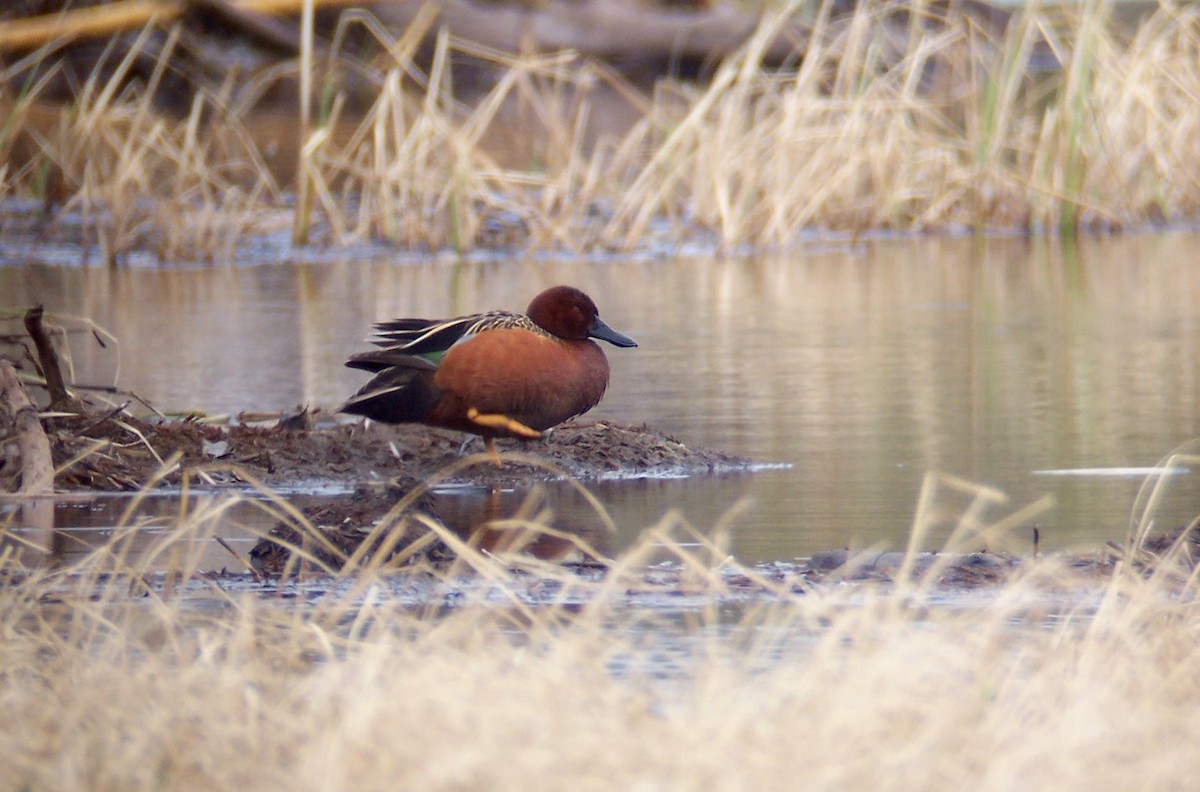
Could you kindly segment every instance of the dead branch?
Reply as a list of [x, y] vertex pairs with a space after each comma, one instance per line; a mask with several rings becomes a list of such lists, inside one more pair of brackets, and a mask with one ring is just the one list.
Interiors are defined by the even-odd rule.
[[[73, 9], [63, 13], [54, 13], [0, 22], [0, 52], [31, 49], [50, 43], [88, 37], [99, 37], [141, 27], [152, 22], [160, 23], [173, 21], [181, 15], [189, 5], [183, 0], [118, 0], [102, 5]], [[230, 0], [226, 5], [237, 11], [262, 13], [299, 13], [305, 0]], [[361, 4], [361, 0], [314, 0], [314, 6], [321, 7]]]
[[[532, 4], [479, 3], [468, 0], [377, 0], [369, 5], [379, 19], [394, 30], [403, 30], [430, 5], [438, 11], [439, 24], [456, 37], [512, 54], [531, 48], [541, 51], [571, 50], [600, 59], [621, 60], [644, 58], [718, 59], [734, 52], [751, 36], [761, 18], [728, 0], [703, 8], [652, 8], [640, 0], [545, 0]], [[109, 35], [155, 23], [168, 23], [180, 17], [188, 8], [195, 7], [217, 14], [258, 40], [291, 51], [298, 43], [289, 27], [271, 24], [266, 15], [299, 14], [304, 0], [119, 0], [102, 5], [0, 22], [0, 51], [25, 50], [55, 42]], [[802, 50], [807, 34], [800, 25], [787, 27], [762, 53], [768, 61], [784, 61]], [[362, 4], [362, 0], [313, 0], [317, 8]]]
[[45, 379], [50, 398], [50, 410], [64, 412], [83, 412], [82, 404], [68, 392], [62, 372], [57, 353], [51, 340], [43, 324], [44, 309], [42, 305], [37, 305], [28, 310], [24, 318], [25, 327], [36, 348], [39, 366]]

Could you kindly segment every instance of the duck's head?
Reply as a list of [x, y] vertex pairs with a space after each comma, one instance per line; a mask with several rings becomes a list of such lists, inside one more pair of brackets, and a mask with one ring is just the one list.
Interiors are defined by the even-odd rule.
[[601, 320], [595, 303], [588, 295], [576, 288], [567, 286], [556, 286], [537, 295], [530, 303], [526, 313], [531, 320], [551, 334], [566, 340], [582, 340], [590, 337], [606, 341], [618, 347], [627, 348], [637, 347], [637, 343], [627, 336], [614, 330]]

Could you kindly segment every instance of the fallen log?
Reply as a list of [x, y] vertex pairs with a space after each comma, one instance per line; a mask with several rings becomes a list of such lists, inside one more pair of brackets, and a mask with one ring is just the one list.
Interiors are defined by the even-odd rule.
[[[743, 9], [728, 1], [698, 8], [655, 8], [640, 0], [544, 0], [536, 4], [479, 3], [472, 0], [438, 0], [431, 5], [439, 12], [434, 29], [445, 28], [455, 37], [501, 51], [516, 53], [531, 49], [548, 52], [570, 50], [599, 59], [614, 61], [652, 57], [696, 60], [719, 59], [733, 53], [754, 33], [761, 21], [760, 15]], [[762, 52], [767, 61], [783, 61], [801, 52], [808, 35], [802, 25], [787, 26]], [[398, 30], [406, 27], [421, 10], [422, 4], [385, 2], [373, 3], [373, 11], [387, 27]]]
[[20, 484], [14, 490], [22, 496], [41, 496], [51, 494], [53, 489], [54, 472], [49, 441], [38, 418], [37, 410], [17, 375], [14, 364], [6, 358], [0, 358], [0, 444], [6, 446], [15, 445], [16, 454], [9, 453], [8, 447], [0, 457], [5, 461], [4, 469], [10, 464], [18, 464], [19, 478]]
[[[142, 27], [152, 22], [169, 22], [175, 20], [189, 8], [188, 0], [119, 0], [101, 5], [72, 9], [68, 11], [15, 19], [0, 22], [0, 52], [33, 49], [46, 44], [88, 37], [100, 37]], [[304, 0], [231, 0], [226, 4], [234, 12], [256, 12], [260, 14], [299, 13], [304, 5]], [[314, 7], [361, 5], [363, 0], [313, 0]]]
[[[436, 9], [438, 20], [429, 35], [442, 28], [462, 40], [505, 52], [572, 50], [586, 56], [613, 61], [650, 58], [702, 60], [722, 58], [734, 52], [753, 34], [760, 21], [760, 14], [744, 10], [730, 0], [699, 8], [653, 8], [638, 0], [544, 0], [536, 4], [479, 3], [468, 0], [431, 0], [427, 3], [410, 0], [312, 0], [316, 8], [366, 4], [385, 25], [395, 31], [403, 30], [429, 8]], [[267, 25], [264, 15], [296, 15], [302, 11], [305, 0], [119, 0], [107, 4], [0, 22], [0, 52], [29, 49], [55, 42], [110, 35], [156, 23], [172, 22], [191, 8], [217, 15], [278, 48], [291, 50], [297, 43], [288, 29]], [[768, 61], [785, 61], [801, 51], [807, 34], [801, 25], [787, 26], [762, 52]]]

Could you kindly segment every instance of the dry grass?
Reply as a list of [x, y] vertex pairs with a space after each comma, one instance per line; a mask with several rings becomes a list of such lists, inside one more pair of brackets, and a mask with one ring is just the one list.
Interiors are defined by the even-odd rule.
[[[1165, 5], [1131, 32], [1110, 21], [1108, 3], [1091, 0], [1078, 9], [1029, 7], [996, 40], [967, 18], [898, 17], [896, 5], [863, 3], [848, 17], [832, 18], [828, 2], [819, 10], [803, 60], [794, 69], [764, 69], [759, 54], [796, 5], [769, 15], [740, 55], [722, 64], [704, 85], [664, 82], [645, 97], [606, 70], [555, 54], [515, 58], [476, 50], [442, 36], [427, 72], [415, 67], [416, 45], [432, 18], [424, 17], [397, 38], [361, 12], [347, 14], [327, 63], [307, 50], [300, 66], [284, 64], [234, 88], [199, 92], [187, 117], [175, 120], [152, 110], [158, 79], [169, 66], [175, 38], [153, 50], [160, 70], [146, 82], [124, 80], [134, 59], [151, 57], [145, 34], [123, 53], [115, 51], [79, 93], [77, 102], [49, 126], [32, 121], [41, 83], [14, 85], [21, 63], [1, 75], [12, 111], [0, 135], [0, 196], [45, 191], [47, 174], [56, 174], [106, 261], [136, 249], [152, 249], [161, 259], [230, 259], [239, 245], [292, 227], [296, 239], [342, 245], [379, 241], [416, 250], [508, 245], [534, 250], [584, 252], [706, 241], [720, 248], [792, 245], [805, 230], [1067, 230], [1196, 221], [1200, 202], [1200, 102], [1200, 8]], [[248, 131], [263, 91], [300, 72], [305, 96], [318, 97], [293, 162], [300, 187], [281, 186]], [[623, 135], [585, 143], [599, 88], [622, 95], [641, 110], [641, 118]], [[463, 53], [492, 62], [499, 75], [494, 86], [468, 108], [457, 101], [451, 59]], [[362, 73], [379, 89], [361, 118], [345, 114], [338, 74]], [[366, 28], [387, 53], [369, 67], [339, 55], [345, 29]], [[515, 106], [522, 151], [498, 152], [491, 141], [506, 133]]]
[[[0, 787], [16, 789], [303, 789], [822, 788], [923, 789], [1102, 788], [1183, 789], [1200, 771], [1200, 761], [1186, 737], [1200, 727], [1200, 620], [1194, 602], [1198, 581], [1168, 564], [1150, 576], [1124, 567], [1111, 578], [1072, 588], [1063, 567], [1049, 559], [998, 590], [952, 597], [922, 583], [898, 588], [823, 584], [799, 594], [731, 561], [721, 550], [728, 523], [703, 535], [670, 513], [600, 579], [516, 554], [501, 558], [457, 544], [462, 559], [451, 570], [421, 569], [396, 579], [368, 559], [351, 575], [233, 593], [194, 575], [198, 541], [210, 536], [225, 506], [185, 505], [175, 528], [138, 555], [127, 550], [134, 525], [69, 570], [24, 569], [6, 554], [3, 569], [16, 576], [0, 590], [0, 698], [7, 714], [0, 732]], [[974, 494], [960, 525], [973, 532], [995, 493], [931, 476], [921, 506], [928, 510], [944, 488]], [[671, 575], [680, 594], [652, 593], [655, 575]], [[507, 521], [511, 530], [538, 530], [536, 513]], [[754, 597], [732, 583], [744, 574], [762, 588]], [[298, 521], [281, 500], [265, 506]], [[647, 572], [646, 563], [666, 556], [671, 562]]]
[[[149, 28], [125, 52], [111, 46], [72, 106], [61, 113], [50, 113], [37, 103], [41, 83], [53, 76], [53, 66], [11, 102], [8, 128], [0, 141], [0, 151], [9, 156], [9, 190], [15, 194], [32, 192], [48, 204], [59, 203], [63, 216], [78, 215], [86, 248], [93, 248], [104, 262], [117, 262], [133, 251], [150, 251], [159, 261], [232, 259], [234, 249], [262, 219], [255, 216], [278, 200], [280, 195], [240, 124], [211, 124], [205, 117], [226, 118], [231, 112], [220, 97], [198, 94], [182, 119], [166, 117], [153, 106], [158, 83], [168, 67], [176, 36], [169, 37], [157, 60], [157, 68], [145, 86], [124, 85], [127, 73], [147, 47]], [[98, 78], [111, 66], [114, 74], [105, 82]]]

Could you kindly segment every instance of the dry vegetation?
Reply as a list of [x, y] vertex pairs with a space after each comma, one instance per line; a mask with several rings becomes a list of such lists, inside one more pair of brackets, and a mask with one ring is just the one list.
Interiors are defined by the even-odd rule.
[[[929, 577], [894, 586], [777, 580], [768, 568], [742, 568], [721, 550], [728, 525], [705, 537], [671, 514], [606, 569], [548, 564], [522, 554], [480, 553], [427, 519], [415, 517], [458, 553], [450, 567], [419, 563], [398, 574], [364, 556], [340, 573], [287, 584], [197, 574], [196, 561], [226, 505], [186, 501], [173, 527], [139, 552], [129, 550], [143, 523], [117, 530], [111, 542], [70, 568], [46, 569], [21, 565], [11, 543], [0, 568], [0, 695], [8, 725], [0, 731], [0, 786], [13, 789], [301, 789], [824, 788], [915, 789], [1114, 788], [1182, 789], [1200, 770], [1200, 758], [1186, 737], [1200, 727], [1200, 624], [1192, 545], [1180, 541], [1152, 568], [1120, 563], [1110, 577], [1080, 577], [1053, 558], [1028, 565], [1005, 585], [950, 595]], [[503, 526], [517, 533], [543, 531], [531, 514]], [[262, 504], [296, 526], [303, 520], [276, 498]]]
[[[833, 16], [831, 2], [818, 9], [803, 57], [790, 66], [764, 67], [761, 54], [801, 3], [770, 14], [738, 55], [722, 62], [702, 84], [663, 80], [645, 95], [608, 69], [562, 54], [504, 57], [443, 36], [423, 69], [415, 61], [432, 19], [422, 16], [397, 38], [360, 12], [346, 16], [327, 58], [307, 57], [197, 94], [181, 119], [155, 110], [162, 75], [170, 72], [177, 38], [145, 31], [127, 46], [111, 47], [70, 107], [47, 118], [38, 96], [55, 71], [53, 52], [36, 52], [0, 73], [7, 118], [0, 130], [0, 196], [41, 195], [111, 261], [137, 249], [154, 251], [162, 260], [229, 260], [244, 245], [288, 237], [343, 246], [379, 242], [418, 250], [487, 247], [587, 252], [701, 243], [721, 247], [791, 245], [807, 230], [1065, 230], [1195, 222], [1200, 196], [1195, 164], [1200, 158], [1200, 8], [1167, 3], [1132, 29], [1109, 19], [1109, 5], [1096, 0], [1076, 9], [1029, 7], [1001, 31], [986, 31], [966, 16], [933, 17], [904, 6], [863, 2], [849, 16]], [[264, 93], [297, 76], [314, 109], [287, 176], [272, 168], [250, 131]], [[624, 134], [588, 140], [599, 94], [622, 96], [641, 116]], [[455, 62], [467, 56], [491, 63], [496, 82], [468, 107], [455, 94]], [[342, 32], [366, 29], [386, 53], [368, 64], [341, 54]], [[341, 79], [351, 72], [374, 88], [364, 112], [347, 112]], [[129, 79], [131, 64], [151, 59], [160, 64], [147, 78]], [[494, 140], [511, 138], [514, 113], [522, 149], [498, 152]]]
[[[490, 527], [514, 532], [508, 551], [482, 552], [427, 517], [404, 517], [455, 552], [448, 564], [416, 557], [401, 573], [363, 551], [335, 573], [317, 552], [299, 583], [203, 574], [196, 566], [234, 502], [186, 497], [173, 520], [138, 518], [136, 498], [109, 543], [65, 568], [31, 563], [38, 537], [13, 529], [23, 501], [0, 501], [0, 757], [0, 787], [15, 789], [293, 789], [832, 788], [842, 789], [1187, 788], [1200, 774], [1200, 756], [1186, 737], [1200, 730], [1200, 625], [1194, 547], [1184, 540], [1159, 554], [1128, 550], [1111, 574], [1082, 576], [1059, 558], [1020, 564], [1002, 585], [948, 592], [909, 552], [894, 583], [812, 580], [739, 565], [725, 553], [727, 524], [699, 532], [671, 513], [617, 560], [575, 565], [548, 563], [518, 552], [551, 531], [534, 509]], [[790, 244], [805, 229], [1071, 228], [1196, 219], [1200, 10], [1166, 6], [1129, 37], [1112, 31], [1095, 3], [1068, 20], [1035, 9], [992, 40], [962, 20], [894, 27], [885, 11], [867, 4], [845, 21], [818, 16], [810, 50], [796, 71], [762, 69], [757, 53], [782, 15], [702, 86], [665, 83], [641, 101], [645, 114], [622, 138], [583, 145], [596, 80], [632, 92], [616, 75], [565, 56], [490, 57], [503, 71], [492, 92], [468, 109], [453, 101], [451, 55], [462, 47], [443, 37], [426, 74], [412, 65], [414, 33], [394, 40], [375, 28], [391, 54], [368, 112], [348, 121], [332, 91], [299, 152], [299, 191], [273, 173], [246, 126], [276, 72], [234, 92], [200, 92], [182, 120], [155, 109], [156, 83], [124, 79], [149, 37], [110, 57], [65, 112], [45, 116], [38, 82], [17, 86], [8, 78], [47, 53], [11, 67], [0, 102], [0, 198], [38, 195], [113, 261], [131, 250], [153, 248], [162, 259], [232, 259], [241, 245], [273, 234], [429, 248], [493, 245], [592, 251], [709, 239], [718, 246]], [[524, 168], [505, 164], [487, 145], [502, 106], [518, 100], [538, 123], [536, 154]], [[1035, 509], [987, 527], [977, 523], [995, 493], [944, 480], [974, 497], [948, 550], [992, 546]], [[260, 507], [317, 542], [312, 526], [282, 499], [263, 491]], [[397, 508], [361, 547], [391, 551]], [[1148, 533], [1158, 490], [1147, 488], [1133, 535]], [[918, 505], [913, 549], [935, 511], [931, 487]], [[1034, 53], [1050, 54], [1058, 69], [1032, 78]], [[556, 536], [590, 559], [600, 555], [570, 536]], [[155, 55], [165, 74], [174, 39]]]

